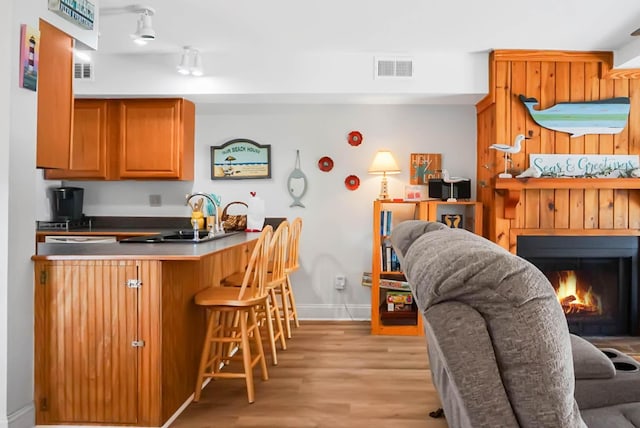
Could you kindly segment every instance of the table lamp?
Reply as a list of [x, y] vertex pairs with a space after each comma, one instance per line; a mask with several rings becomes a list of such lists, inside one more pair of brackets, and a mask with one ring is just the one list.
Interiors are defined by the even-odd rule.
[[379, 150], [376, 154], [372, 163], [368, 171], [371, 174], [382, 174], [381, 188], [378, 200], [385, 200], [389, 199], [387, 179], [386, 174], [396, 174], [400, 173], [400, 169], [391, 152], [387, 150]]

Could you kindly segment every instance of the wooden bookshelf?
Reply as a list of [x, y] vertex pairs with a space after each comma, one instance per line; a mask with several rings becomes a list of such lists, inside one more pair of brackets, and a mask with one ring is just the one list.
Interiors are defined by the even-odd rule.
[[391, 233], [396, 225], [403, 221], [410, 220], [441, 221], [443, 215], [461, 215], [463, 220], [462, 227], [472, 232], [480, 234], [482, 230], [482, 206], [481, 202], [467, 201], [448, 202], [439, 200], [421, 201], [382, 201], [378, 200], [373, 202], [372, 257], [371, 282], [371, 333], [378, 335], [424, 335], [423, 320], [414, 301], [410, 311], [400, 310], [390, 312], [387, 308], [387, 292], [408, 291], [396, 288], [387, 288], [381, 285], [381, 278], [390, 279], [401, 281], [405, 280], [404, 275], [399, 271], [387, 270], [387, 266], [383, 266], [383, 243], [389, 236], [389, 231], [382, 231], [383, 211], [392, 211], [392, 217], [390, 228]]
[[412, 311], [387, 311], [386, 292], [396, 292], [402, 290], [393, 290], [380, 287], [380, 276], [403, 278], [401, 272], [387, 271], [382, 264], [382, 250], [383, 242], [389, 237], [388, 233], [382, 231], [382, 219], [384, 211], [391, 211], [392, 215], [389, 229], [392, 231], [395, 226], [403, 221], [413, 219], [427, 220], [428, 206], [426, 201], [415, 202], [411, 201], [382, 201], [378, 200], [373, 202], [373, 229], [371, 285], [371, 333], [378, 335], [423, 335], [422, 318], [413, 302]]

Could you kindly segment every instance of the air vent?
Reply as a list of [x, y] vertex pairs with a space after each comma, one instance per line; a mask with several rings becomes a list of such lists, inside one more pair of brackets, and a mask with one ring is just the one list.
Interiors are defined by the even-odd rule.
[[413, 78], [413, 64], [412, 59], [408, 58], [383, 57], [375, 57], [375, 78]]
[[85, 80], [94, 81], [94, 75], [93, 64], [90, 62], [74, 62], [74, 79], [79, 80]]

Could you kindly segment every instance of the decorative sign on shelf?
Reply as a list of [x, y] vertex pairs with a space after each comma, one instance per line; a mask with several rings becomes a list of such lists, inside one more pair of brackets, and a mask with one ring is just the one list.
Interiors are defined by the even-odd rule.
[[48, 9], [76, 25], [85, 29], [93, 30], [95, 15], [95, 5], [88, 0], [48, 0]]
[[434, 178], [439, 178], [439, 174], [441, 169], [442, 157], [440, 153], [411, 153], [410, 158], [410, 184], [417, 185], [427, 184], [429, 179]]
[[538, 125], [551, 130], [570, 133], [572, 137], [578, 137], [587, 134], [616, 134], [621, 132], [624, 128], [628, 119], [630, 108], [630, 99], [626, 97], [620, 97], [601, 100], [578, 102], [562, 102], [544, 110], [535, 110], [534, 106], [539, 104], [537, 98], [530, 98], [520, 95], [519, 99], [525, 106], [533, 119]]
[[441, 222], [451, 228], [463, 228], [463, 215], [461, 214], [442, 214], [441, 218], [442, 220]]
[[246, 179], [271, 178], [270, 145], [261, 145], [252, 140], [244, 139], [235, 139], [227, 142], [220, 146], [211, 146], [211, 179]]
[[584, 154], [529, 154], [530, 166], [540, 172], [540, 176], [544, 177], [605, 178], [632, 177], [636, 177], [637, 171], [640, 166], [640, 160], [638, 155], [606, 155]]

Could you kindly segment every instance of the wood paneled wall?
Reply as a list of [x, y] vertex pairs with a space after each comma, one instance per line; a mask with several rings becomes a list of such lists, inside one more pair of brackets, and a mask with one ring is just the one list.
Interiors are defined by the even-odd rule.
[[[608, 52], [518, 51], [494, 51], [490, 58], [490, 94], [477, 104], [478, 199], [483, 202], [485, 211], [484, 236], [515, 253], [516, 237], [521, 234], [558, 234], [569, 235], [592, 234], [638, 234], [640, 227], [640, 190], [582, 189], [529, 189], [523, 191], [513, 220], [504, 218], [504, 194], [495, 191], [495, 177], [504, 170], [503, 154], [488, 147], [495, 143], [512, 144], [517, 134], [524, 134], [529, 137], [520, 153], [513, 155], [510, 168], [521, 171], [528, 168], [529, 153], [574, 154], [640, 154], [640, 73], [634, 70], [621, 73], [611, 70], [612, 54]], [[560, 102], [595, 100], [623, 96], [631, 97], [631, 108], [628, 124], [621, 133], [613, 135], [589, 135], [573, 138], [567, 133], [553, 131], [541, 127], [534, 122], [519, 98], [520, 93], [539, 100], [539, 109], [546, 109]]]

